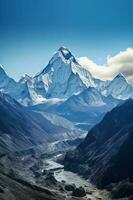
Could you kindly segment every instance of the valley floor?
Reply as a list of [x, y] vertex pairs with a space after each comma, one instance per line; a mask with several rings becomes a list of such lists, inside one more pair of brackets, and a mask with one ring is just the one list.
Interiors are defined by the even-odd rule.
[[[72, 172], [64, 170], [64, 166], [56, 162], [52, 159], [48, 159], [44, 161], [44, 167], [45, 169], [54, 171], [54, 175], [55, 179], [59, 182], [65, 182], [66, 185], [75, 185], [78, 189], [78, 187], [82, 187], [85, 188], [86, 192], [86, 197], [85, 197], [81, 199], [96, 200], [100, 200], [98, 199], [104, 200], [111, 199], [109, 198], [109, 194], [108, 192], [104, 190], [102, 191], [98, 189], [93, 185], [88, 181], [90, 180], [86, 180], [78, 175]], [[68, 200], [69, 199], [71, 198], [69, 193], [67, 196]]]
[[[56, 162], [56, 156], [52, 156], [47, 155], [37, 158], [30, 155], [21, 155], [13, 157], [7, 156], [1, 157], [0, 171], [0, 200], [108, 200], [110, 199], [106, 191], [100, 191], [89, 182], [84, 179], [76, 174], [68, 171], [64, 171], [64, 166]], [[86, 196], [82, 197], [74, 197], [72, 194], [72, 190], [70, 191], [66, 189], [66, 186], [69, 187], [79, 188], [81, 186], [86, 190]], [[7, 166], [4, 168], [1, 167], [3, 165]]]

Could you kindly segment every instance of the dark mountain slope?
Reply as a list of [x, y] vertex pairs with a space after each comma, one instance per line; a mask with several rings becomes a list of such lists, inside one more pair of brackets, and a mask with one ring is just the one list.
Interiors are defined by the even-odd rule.
[[[84, 141], [80, 144], [76, 150], [67, 154], [65, 160], [65, 168], [79, 173], [83, 175], [87, 178], [90, 177], [91, 181], [101, 187], [104, 187], [110, 184], [115, 183], [115, 187], [120, 181], [127, 180], [132, 183], [133, 181], [133, 122], [133, 100], [127, 100], [126, 102], [118, 106], [111, 111], [105, 115], [104, 119], [90, 131]], [[126, 192], [125, 195], [126, 197]]]
[[53, 125], [52, 123], [40, 114], [27, 109], [18, 103], [9, 96], [4, 94], [0, 93], [0, 152], [6, 152], [20, 150], [26, 149], [34, 146], [40, 144], [44, 144], [44, 150], [47, 149], [47, 144], [50, 142], [55, 141], [60, 138], [60, 134], [64, 131], [61, 127]]

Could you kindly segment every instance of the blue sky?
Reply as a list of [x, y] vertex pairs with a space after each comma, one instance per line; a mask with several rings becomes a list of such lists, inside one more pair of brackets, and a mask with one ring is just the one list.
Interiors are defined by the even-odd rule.
[[109, 54], [112, 56], [129, 47], [133, 48], [133, 11], [132, 13], [133, 4], [133, 0], [0, 0], [0, 62], [4, 67], [9, 75], [17, 79], [23, 74], [26, 73], [33, 75], [42, 69], [48, 62], [55, 51], [62, 45], [68, 47], [76, 57], [83, 56], [87, 56], [93, 60], [98, 64], [102, 64], [106, 62], [106, 58]]

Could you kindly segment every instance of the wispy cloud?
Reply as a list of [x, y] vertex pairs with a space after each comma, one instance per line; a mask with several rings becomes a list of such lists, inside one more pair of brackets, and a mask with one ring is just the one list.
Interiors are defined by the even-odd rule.
[[133, 49], [131, 48], [129, 48], [124, 51], [123, 51], [112, 57], [108, 56], [107, 59], [107, 63], [104, 65], [98, 65], [88, 58], [86, 57], [82, 57], [78, 58], [78, 62], [82, 65], [88, 69], [95, 78], [99, 78], [103, 80], [110, 80], [114, 78], [118, 73], [122, 73], [127, 79], [129, 82], [133, 84]]

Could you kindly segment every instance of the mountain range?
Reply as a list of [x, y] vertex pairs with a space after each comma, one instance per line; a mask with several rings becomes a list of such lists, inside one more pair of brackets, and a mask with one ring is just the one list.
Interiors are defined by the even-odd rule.
[[122, 74], [118, 74], [113, 80], [109, 81], [104, 81], [96, 79], [92, 76], [88, 69], [80, 65], [77, 60], [73, 55], [68, 49], [64, 47], [60, 47], [57, 51], [53, 56], [46, 67], [39, 73], [32, 77], [26, 74], [17, 82], [8, 76], [1, 65], [0, 70], [0, 90], [1, 92], [9, 95], [18, 102], [24, 106], [28, 107], [32, 110], [40, 113], [46, 116], [49, 116], [49, 120], [54, 120], [56, 115], [56, 125], [61, 121], [61, 119], [67, 123], [71, 123], [74, 127], [87, 131], [91, 129], [94, 125], [101, 121], [105, 114], [120, 103], [122, 101], [133, 97], [133, 88], [128, 82]]
[[53, 56], [46, 67], [39, 73], [32, 77], [26, 74], [17, 82], [8, 76], [1, 65], [0, 70], [0, 91], [8, 94], [17, 100], [17, 101], [26, 106], [32, 105], [36, 105], [42, 103], [44, 103], [49, 100], [52, 99], [56, 101], [69, 99], [71, 96], [76, 95], [82, 92], [87, 88], [92, 87], [99, 91], [101, 95], [106, 96], [110, 95], [115, 98], [124, 100], [133, 97], [133, 87], [130, 85], [122, 74], [118, 74], [112, 81], [104, 81], [96, 79], [92, 76], [88, 69], [80, 65], [76, 59], [68, 49], [64, 47], [60, 47], [56, 53]]

